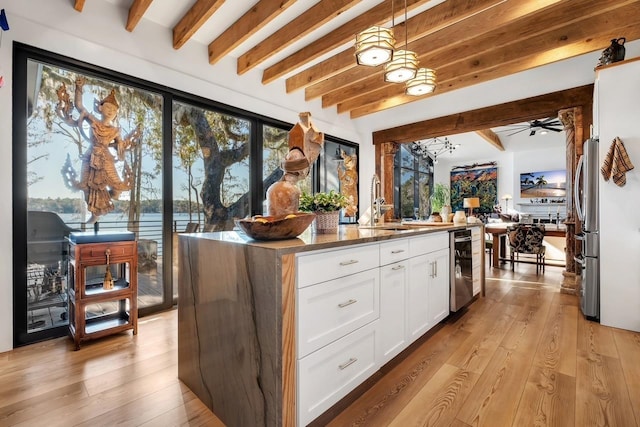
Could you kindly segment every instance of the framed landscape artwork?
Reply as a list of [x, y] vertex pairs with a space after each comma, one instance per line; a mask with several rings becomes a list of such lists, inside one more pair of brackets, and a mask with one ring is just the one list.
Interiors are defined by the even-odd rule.
[[469, 197], [478, 197], [480, 200], [480, 207], [474, 210], [474, 212], [483, 213], [491, 213], [494, 207], [497, 203], [497, 167], [486, 167], [484, 168], [465, 168], [462, 170], [452, 170], [450, 175], [451, 195], [451, 205], [454, 212], [458, 210], [464, 210], [463, 205], [463, 199]]
[[520, 174], [520, 198], [526, 198], [553, 197], [566, 197], [566, 170], [553, 170], [549, 171], [529, 172]]

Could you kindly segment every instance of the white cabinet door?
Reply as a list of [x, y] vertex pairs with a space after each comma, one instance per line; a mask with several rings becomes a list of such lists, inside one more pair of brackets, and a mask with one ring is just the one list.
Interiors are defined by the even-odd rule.
[[298, 414], [298, 425], [305, 426], [374, 373], [380, 366], [375, 359], [377, 326], [374, 321], [336, 341], [297, 361], [298, 381], [298, 394], [297, 398]]
[[406, 322], [406, 288], [408, 272], [408, 261], [401, 261], [401, 262], [385, 266], [380, 268], [380, 316], [379, 329], [380, 335], [378, 352], [380, 364], [384, 364], [400, 352], [407, 345]]
[[449, 249], [442, 249], [429, 254], [429, 268], [428, 272], [429, 282], [429, 294], [428, 303], [429, 317], [432, 325], [436, 324], [448, 316], [450, 312], [450, 303], [449, 260]]
[[409, 343], [414, 341], [430, 329], [431, 326], [428, 309], [428, 295], [430, 275], [431, 272], [428, 255], [421, 255], [409, 259], [409, 272], [407, 288], [407, 319], [408, 325]]

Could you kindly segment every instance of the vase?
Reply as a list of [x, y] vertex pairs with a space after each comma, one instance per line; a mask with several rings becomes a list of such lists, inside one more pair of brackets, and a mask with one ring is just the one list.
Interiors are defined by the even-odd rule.
[[465, 212], [462, 210], [457, 210], [453, 218], [453, 220], [454, 224], [459, 225], [466, 225], [467, 220], [466, 217]]
[[442, 217], [442, 221], [445, 222], [449, 222], [449, 215], [451, 212], [451, 206], [449, 205], [444, 205], [440, 210], [440, 216]]
[[316, 233], [321, 234], [337, 233], [339, 224], [340, 211], [327, 212], [323, 212], [315, 211], [316, 217], [314, 224]]

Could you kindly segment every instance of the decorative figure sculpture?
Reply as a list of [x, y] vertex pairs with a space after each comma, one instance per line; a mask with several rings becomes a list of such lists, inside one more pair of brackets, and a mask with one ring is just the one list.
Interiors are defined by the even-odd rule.
[[296, 147], [303, 151], [308, 161], [310, 166], [313, 166], [321, 151], [324, 143], [324, 134], [317, 129], [311, 121], [311, 113], [307, 112], [301, 112], [299, 115], [299, 122], [290, 130], [288, 143], [290, 149]]
[[[87, 223], [96, 223], [100, 217], [115, 209], [112, 199], [118, 199], [121, 192], [130, 190], [132, 181], [132, 173], [125, 159], [125, 152], [131, 149], [138, 141], [141, 135], [139, 126], [123, 139], [120, 133], [120, 128], [114, 123], [119, 107], [113, 89], [106, 98], [94, 104], [94, 111], [100, 114], [100, 118], [96, 117], [84, 107], [82, 97], [85, 80], [81, 77], [76, 80], [74, 101], [76, 110], [80, 113], [75, 121], [72, 117], [73, 106], [64, 84], [57, 90], [58, 100], [56, 111], [59, 117], [67, 124], [78, 128], [83, 137], [90, 142], [89, 147], [83, 155], [80, 181], [75, 180], [76, 174], [71, 165], [65, 165], [62, 172], [65, 176], [65, 184], [70, 188], [83, 191], [88, 210], [93, 214]], [[115, 148], [118, 161], [124, 161], [122, 180], [115, 167], [116, 161], [109, 148]], [[83, 126], [86, 121], [91, 129], [89, 137], [85, 134]]]
[[299, 207], [299, 200], [301, 192], [296, 183], [308, 175], [309, 171], [309, 163], [303, 152], [299, 148], [295, 147], [290, 149], [283, 162], [281, 167], [285, 172], [281, 180], [271, 185], [267, 191], [267, 208], [269, 216], [285, 215], [297, 212]]
[[342, 164], [338, 164], [337, 170], [338, 172], [338, 177], [341, 183], [341, 191], [349, 200], [349, 205], [344, 210], [344, 217], [354, 217], [358, 209], [358, 190], [357, 186], [358, 182], [357, 163], [357, 154], [349, 155], [343, 150], [341, 150], [341, 156], [343, 160]]
[[311, 113], [302, 111], [299, 115], [300, 120], [290, 131], [288, 135], [289, 152], [283, 161], [282, 168], [285, 173], [281, 180], [271, 185], [267, 191], [267, 210], [269, 216], [290, 214], [298, 212], [300, 191], [296, 183], [306, 177], [321, 152], [324, 141], [324, 134], [316, 129], [310, 119]]

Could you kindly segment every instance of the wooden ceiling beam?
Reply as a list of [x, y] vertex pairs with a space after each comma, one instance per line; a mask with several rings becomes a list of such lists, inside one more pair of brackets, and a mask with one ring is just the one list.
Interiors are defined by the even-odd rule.
[[125, 27], [127, 31], [132, 32], [135, 28], [149, 7], [153, 0], [134, 0], [129, 9], [128, 18], [127, 23]]
[[[633, 0], [612, 1], [603, 6], [601, 0], [583, 0], [579, 9], [576, 8], [576, 0], [549, 0], [542, 2], [519, 2], [515, 5], [501, 5], [481, 14], [475, 16], [457, 25], [453, 26], [413, 43], [411, 47], [414, 51], [429, 53], [419, 56], [420, 63], [436, 70], [440, 81], [446, 78], [446, 67], [456, 63], [476, 61], [479, 54], [492, 50], [498, 50], [507, 45], [518, 45], [536, 35], [546, 33], [557, 28], [564, 28], [573, 23], [608, 11], [632, 2]], [[325, 108], [378, 89], [386, 84], [377, 76], [354, 80], [350, 88], [345, 87], [340, 74], [329, 80], [336, 81], [336, 88], [322, 96], [322, 104]], [[455, 33], [464, 33], [464, 30], [475, 36], [468, 40], [463, 39], [447, 45], [445, 41], [454, 38]], [[309, 87], [305, 91], [306, 96], [314, 88], [313, 96], [318, 94], [317, 90], [329, 88], [329, 82], [325, 81]], [[437, 48], [429, 50], [429, 46], [447, 46], [447, 49]], [[482, 31], [485, 27], [490, 31]], [[507, 33], [511, 37], [504, 37]], [[543, 9], [536, 10], [537, 6]], [[562, 17], [561, 21], [555, 18]]]
[[[470, 55], [460, 53], [464, 47], [473, 46], [474, 50], [473, 54], [477, 54], [481, 47], [488, 46], [495, 47], [497, 42], [504, 44], [510, 42], [503, 36], [508, 31], [501, 29], [513, 21], [518, 27], [524, 18], [560, 2], [574, 2], [570, 0], [521, 0], [515, 4], [505, 3], [498, 5], [415, 41], [409, 44], [409, 49], [418, 53], [420, 64], [437, 70], [448, 63], [461, 60]], [[382, 77], [383, 70], [379, 68], [363, 67], [355, 67], [321, 82], [311, 85], [305, 89], [305, 100], [311, 100], [323, 95], [322, 103], [325, 108], [346, 100], [344, 91], [345, 87], [353, 85], [355, 90], [349, 92], [360, 94], [374, 90], [386, 84]], [[484, 43], [487, 33], [496, 35], [496, 39], [489, 43]], [[438, 61], [434, 61], [433, 56], [437, 53], [441, 53], [443, 57]]]
[[75, 10], [79, 12], [82, 12], [85, 2], [85, 0], [75, 0], [74, 7]]
[[[262, 80], [262, 84], [267, 84], [295, 70], [316, 59], [322, 55], [352, 40], [355, 41], [355, 35], [361, 31], [373, 25], [383, 25], [391, 19], [391, 15], [393, 0], [384, 0], [383, 2], [341, 26], [335, 30], [323, 36], [284, 59], [264, 70]], [[406, 8], [410, 11], [419, 6], [426, 3], [431, 0], [407, 0]], [[394, 16], [397, 18], [404, 14], [404, 7], [396, 9]]]
[[447, 116], [418, 122], [379, 131], [373, 132], [373, 141], [375, 145], [389, 142], [406, 143], [429, 138], [475, 131], [481, 128], [493, 127], [516, 123], [543, 117], [550, 117], [556, 115], [559, 109], [573, 106], [588, 105], [592, 103], [593, 93], [593, 84], [579, 87], [488, 107], [481, 108]]
[[[640, 3], [636, 1], [629, 5], [604, 14], [592, 17], [529, 39], [526, 43], [517, 43], [480, 54], [461, 63], [452, 64], [438, 70], [439, 83], [435, 94], [440, 94], [533, 68], [598, 50], [608, 45], [610, 40], [624, 33], [628, 40], [640, 39]], [[351, 111], [351, 117], [354, 118], [425, 98], [404, 95], [404, 87], [392, 86], [395, 90], [385, 87], [338, 104], [338, 112]], [[616, 22], [616, 27], [612, 28], [597, 24], [601, 22]]]
[[219, 36], [208, 45], [209, 64], [214, 64], [278, 16], [293, 4], [296, 0], [261, 0], [229, 27]]
[[360, 2], [362, 0], [321, 0], [261, 42], [239, 57], [237, 61], [237, 73], [241, 75], [252, 69], [273, 55], [279, 52], [288, 46]]
[[[506, 0], [469, 0], [464, 2], [445, 2], [431, 8], [409, 19], [407, 25], [407, 34], [408, 44], [429, 34], [434, 33], [446, 27], [463, 20], [475, 14], [504, 2]], [[355, 59], [355, 49], [351, 47], [346, 50], [305, 70], [290, 77], [286, 81], [287, 93], [297, 90], [330, 77], [340, 72], [357, 66]], [[405, 40], [404, 22], [393, 27], [396, 39], [396, 46], [402, 46]]]
[[173, 45], [174, 49], [178, 49], [184, 45], [195, 33], [216, 11], [226, 0], [198, 0], [191, 8], [181, 19], [173, 29]]
[[495, 147], [500, 151], [506, 151], [498, 135], [490, 129], [483, 129], [474, 131], [483, 139]]
[[[614, 35], [609, 34], [597, 37], [570, 45], [559, 49], [555, 52], [549, 52], [549, 57], [542, 53], [512, 64], [499, 64], [489, 69], [478, 70], [478, 73], [459, 78], [454, 78], [444, 82], [437, 90], [437, 95], [499, 78], [540, 66], [600, 49], [607, 44]], [[415, 97], [402, 94], [391, 95], [386, 93], [382, 101], [371, 101], [360, 107], [345, 108], [345, 112], [350, 110], [350, 117], [353, 119], [419, 100], [426, 97]], [[616, 28], [614, 31], [629, 35], [629, 40], [640, 38], [640, 34], [632, 35], [640, 32], [640, 27], [637, 23], [628, 27]], [[570, 54], [564, 53], [570, 51]]]

